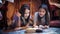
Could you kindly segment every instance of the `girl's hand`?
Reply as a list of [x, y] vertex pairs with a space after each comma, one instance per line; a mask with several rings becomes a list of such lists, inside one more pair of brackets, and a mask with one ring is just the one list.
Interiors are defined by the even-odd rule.
[[38, 28], [38, 26], [34, 26], [34, 28]]
[[44, 25], [39, 25], [39, 28], [46, 29], [50, 27], [48, 25], [42, 26]]
[[23, 29], [21, 27], [17, 27], [13, 30], [18, 30]]
[[45, 25], [45, 28], [49, 28], [49, 26], [47, 25]]
[[42, 29], [46, 28], [42, 25], [39, 25], [39, 28], [44, 28]]

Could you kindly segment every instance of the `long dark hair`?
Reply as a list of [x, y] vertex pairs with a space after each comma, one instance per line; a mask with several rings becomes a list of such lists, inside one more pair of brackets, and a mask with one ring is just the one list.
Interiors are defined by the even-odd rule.
[[[29, 5], [25, 4], [24, 3], [21, 7], [20, 11], [18, 12], [21, 13], [21, 17], [24, 17], [25, 11], [26, 9], [30, 10], [30, 9]], [[27, 19], [25, 19], [28, 23], [30, 15], [30, 14], [29, 12], [29, 15]], [[21, 18], [21, 20], [22, 20], [22, 19]]]
[[[47, 6], [46, 8], [48, 8], [49, 11], [50, 13], [50, 4], [49, 4], [49, 0], [41, 0], [41, 5], [43, 5], [43, 4]], [[49, 7], [49, 8], [48, 7]]]
[[[48, 10], [46, 9], [48, 8], [40, 7], [39, 8], [39, 9], [43, 8], [46, 12], [45, 17], [45, 23], [47, 26], [50, 20], [50, 15]], [[41, 22], [41, 18], [40, 16], [40, 20]], [[47, 22], [47, 23], [46, 24], [46, 22]]]

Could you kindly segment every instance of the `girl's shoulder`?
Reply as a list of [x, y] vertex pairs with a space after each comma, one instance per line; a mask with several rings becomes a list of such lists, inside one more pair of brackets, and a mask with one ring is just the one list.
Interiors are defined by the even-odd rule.
[[38, 16], [38, 12], [35, 12], [34, 16], [37, 17]]
[[13, 19], [17, 20], [21, 17], [17, 14], [14, 14], [13, 17]]
[[37, 13], [39, 12], [35, 12], [35, 15], [39, 14]]

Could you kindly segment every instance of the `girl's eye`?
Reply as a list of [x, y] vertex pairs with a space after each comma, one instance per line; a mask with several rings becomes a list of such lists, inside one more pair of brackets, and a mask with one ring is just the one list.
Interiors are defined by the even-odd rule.
[[25, 14], [27, 14], [26, 12]]
[[27, 14], [27, 12], [24, 13]]
[[44, 13], [46, 11], [41, 11]]

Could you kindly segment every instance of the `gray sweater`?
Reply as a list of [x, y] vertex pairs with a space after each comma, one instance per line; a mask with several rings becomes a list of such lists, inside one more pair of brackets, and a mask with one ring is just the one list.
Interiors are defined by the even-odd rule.
[[48, 23], [45, 17], [44, 15], [44, 17], [40, 17], [38, 12], [36, 12], [34, 16], [34, 23], [36, 23], [38, 25], [46, 25], [47, 24], [48, 26]]

